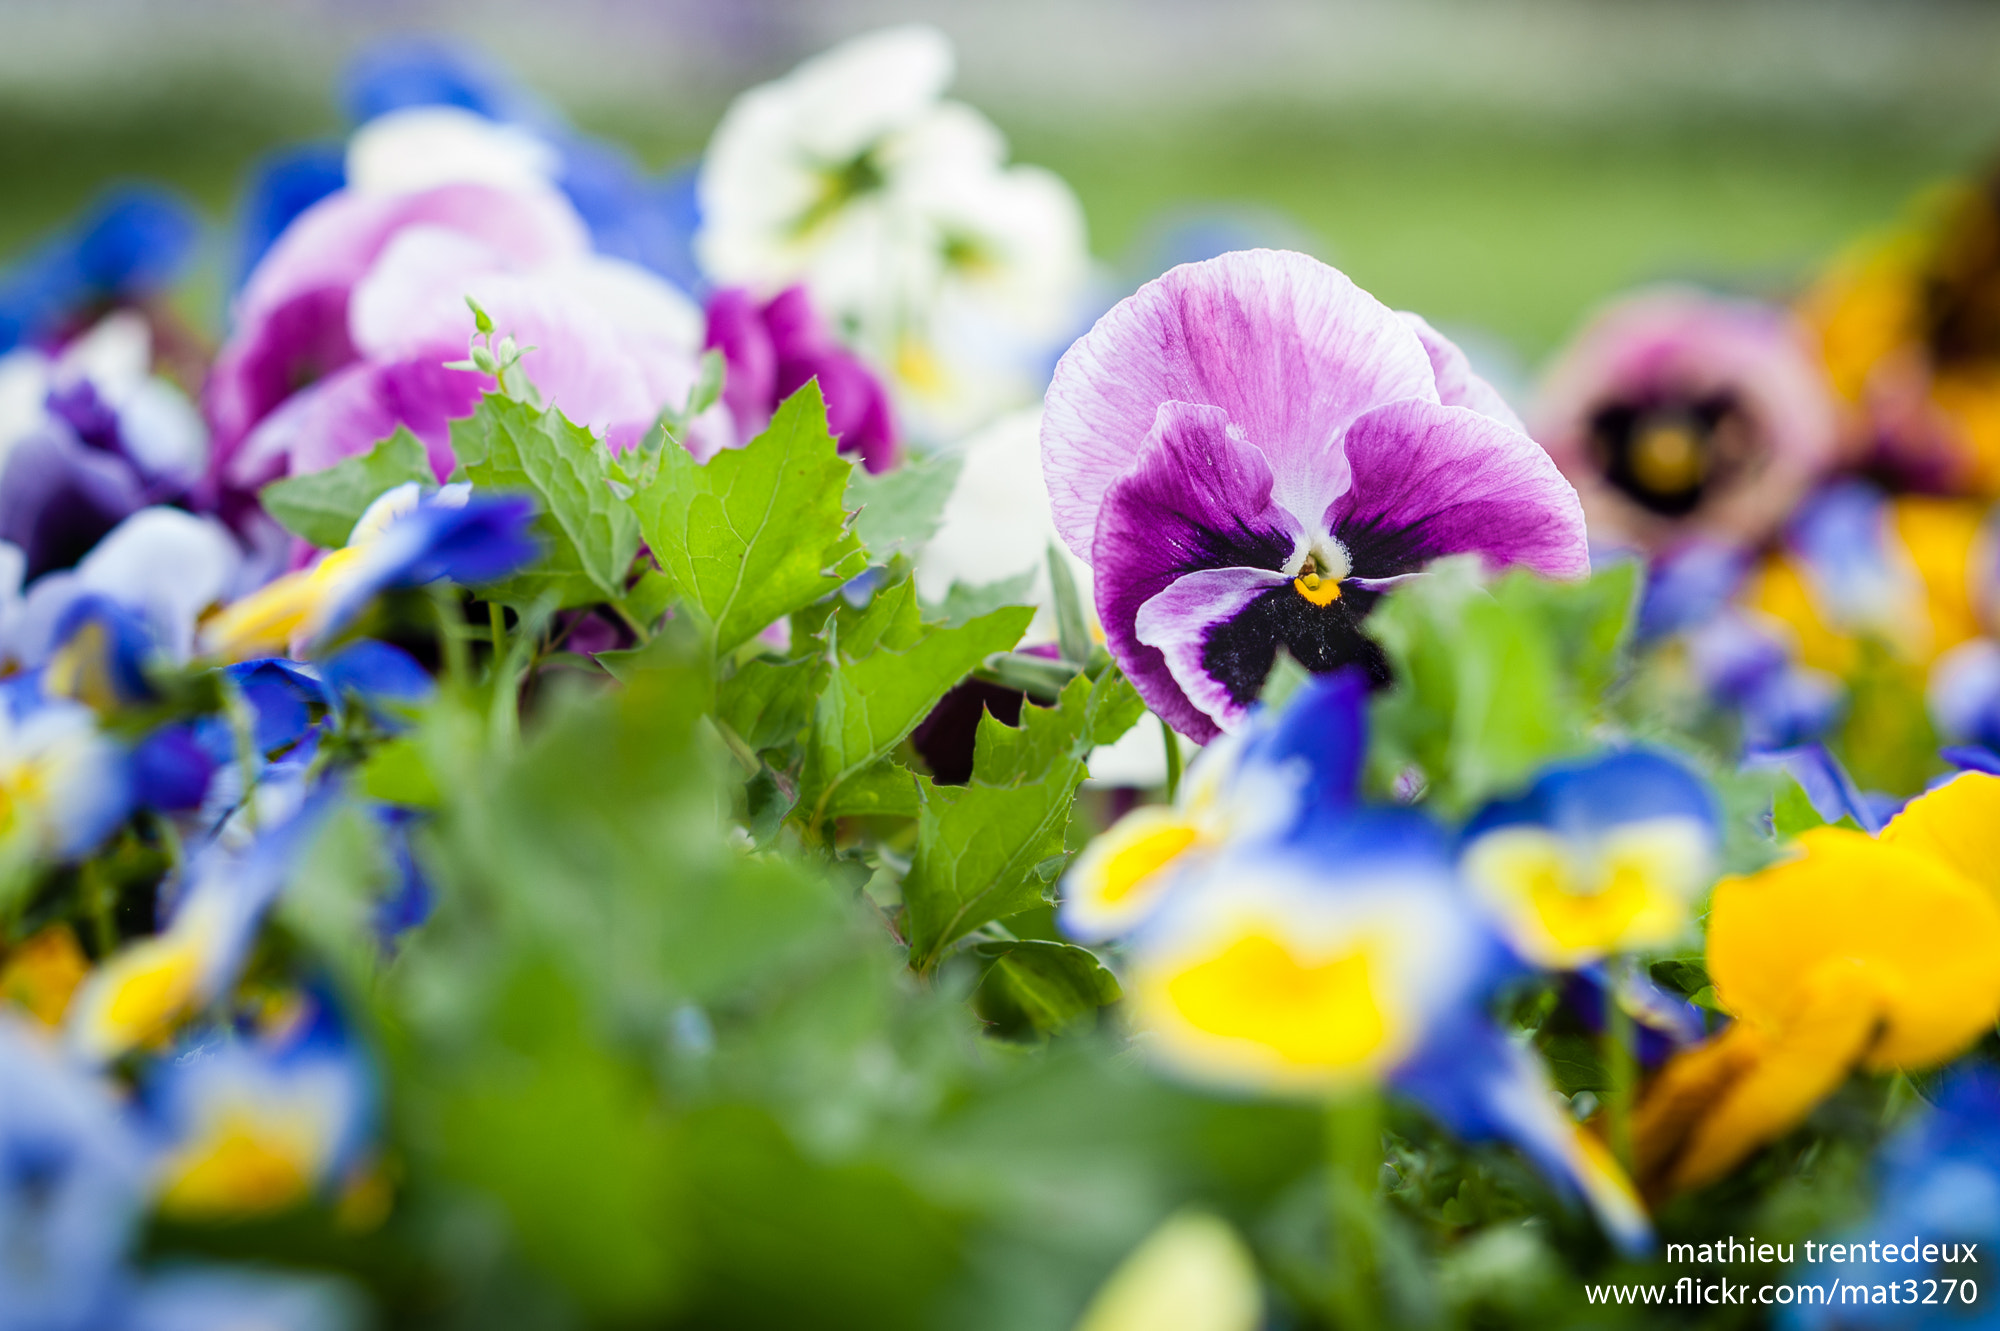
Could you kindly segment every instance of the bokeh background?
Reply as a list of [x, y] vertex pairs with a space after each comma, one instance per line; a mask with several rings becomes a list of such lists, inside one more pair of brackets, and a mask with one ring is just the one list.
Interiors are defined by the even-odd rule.
[[[1084, 198], [1095, 252], [1126, 287], [1174, 260], [1175, 232], [1225, 221], [1244, 235], [1314, 251], [1396, 306], [1416, 309], [1470, 341], [1488, 371], [1518, 384], [1597, 299], [1641, 281], [1678, 276], [1750, 291], [1782, 292], [1856, 236], [1897, 218], [1914, 191], [1983, 162], [2000, 141], [2000, 5], [1922, 0], [929, 0], [577, 0], [475, 4], [353, 0], [0, 0], [0, 256], [72, 213], [104, 179], [144, 175], [181, 188], [222, 225], [249, 165], [262, 151], [303, 137], [340, 135], [337, 74], [351, 53], [382, 34], [430, 31], [473, 39], [588, 129], [616, 137], [661, 170], [694, 157], [732, 94], [840, 38], [894, 20], [925, 17], [955, 37], [962, 61], [956, 94], [986, 110], [1011, 136], [1016, 157], [1059, 170]], [[228, 262], [219, 224], [202, 280], [185, 297], [198, 325], [219, 326]]]

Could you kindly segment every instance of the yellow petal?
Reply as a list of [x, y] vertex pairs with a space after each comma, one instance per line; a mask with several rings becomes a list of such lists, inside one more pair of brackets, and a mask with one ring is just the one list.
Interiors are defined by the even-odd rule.
[[1134, 926], [1152, 910], [1170, 884], [1176, 868], [1199, 841], [1199, 832], [1176, 810], [1160, 806], [1146, 806], [1133, 811], [1091, 842], [1064, 881], [1065, 925], [1081, 934], [1110, 937]]
[[1984, 506], [1963, 501], [1919, 496], [1901, 496], [1891, 502], [1890, 521], [1923, 582], [1928, 629], [1912, 658], [1923, 663], [1982, 632], [1973, 596], [1972, 560], [1984, 523]]
[[1766, 1042], [1754, 1026], [1739, 1021], [1703, 1043], [1675, 1055], [1649, 1087], [1635, 1114], [1633, 1128], [1637, 1169], [1644, 1192], [1657, 1196], [1696, 1126], [1735, 1081], [1747, 1072], [1761, 1056]]
[[165, 1214], [194, 1219], [271, 1213], [303, 1201], [313, 1185], [321, 1152], [317, 1125], [304, 1115], [257, 1113], [234, 1108], [217, 1115], [161, 1164], [160, 1208]]
[[56, 925], [39, 932], [6, 955], [4, 967], [0, 967], [0, 994], [23, 1008], [47, 1026], [59, 1025], [74, 993], [88, 972], [89, 965], [72, 931], [65, 925]]
[[1222, 1220], [1200, 1212], [1184, 1212], [1169, 1218], [1123, 1261], [1094, 1297], [1075, 1331], [1253, 1331], [1262, 1320], [1262, 1299], [1253, 1259], [1233, 1230]]
[[1968, 771], [1909, 802], [1883, 830], [1879, 840], [1941, 861], [2000, 896], [2000, 776]]
[[1746, 878], [1726, 880], [1715, 891], [1709, 918], [1708, 968], [1723, 1008], [1774, 1035], [1783, 1032], [1808, 1001], [1804, 985], [1829, 960], [1849, 961], [1883, 999], [1884, 1029], [1870, 1051], [1871, 1060], [1894, 1066], [1922, 1067], [1950, 1058], [1973, 1041], [2000, 1016], [2000, 901], [1937, 859], [1842, 829], [1822, 828], [1800, 837], [1805, 855]]
[[1695, 1126], [1671, 1174], [1671, 1186], [1680, 1190], [1696, 1188], [1723, 1176], [1751, 1152], [1788, 1131], [1843, 1082], [1875, 1032], [1882, 1013], [1881, 1001], [1856, 965], [1838, 960], [1824, 963], [1802, 987], [1802, 1006], [1782, 1033], [1770, 1038]]

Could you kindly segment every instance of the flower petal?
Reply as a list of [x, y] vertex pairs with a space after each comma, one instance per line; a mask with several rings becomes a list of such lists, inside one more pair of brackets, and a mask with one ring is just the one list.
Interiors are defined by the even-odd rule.
[[1528, 428], [1498, 390], [1475, 372], [1463, 351], [1419, 315], [1408, 311], [1399, 311], [1398, 316], [1406, 322], [1422, 343], [1433, 367], [1439, 399], [1446, 405], [1467, 407], [1525, 434]]
[[1272, 476], [1264, 455], [1237, 432], [1221, 409], [1173, 401], [1158, 405], [1141, 457], [1105, 498], [1093, 556], [1095, 599], [1111, 652], [1151, 707], [1179, 731], [1205, 743], [1218, 732], [1206, 710], [1189, 702], [1160, 651], [1139, 641], [1134, 625], [1141, 606], [1168, 588], [1180, 576], [1207, 568], [1280, 569], [1297, 547], [1299, 524], [1271, 502]]
[[[1139, 643], [1161, 652], [1180, 691], [1222, 731], [1234, 731], [1242, 725], [1263, 676], [1252, 684], [1248, 676], [1256, 672], [1257, 643], [1249, 643], [1250, 657], [1240, 663], [1232, 653], [1228, 668], [1218, 671], [1211, 659], [1210, 641], [1216, 630], [1241, 616], [1251, 603], [1276, 588], [1289, 591], [1284, 573], [1254, 568], [1205, 569], [1182, 577], [1139, 607], [1133, 631]], [[1266, 674], [1275, 655], [1275, 639], [1265, 644], [1262, 663]]]
[[1477, 551], [1492, 565], [1522, 564], [1551, 577], [1583, 577], [1590, 570], [1582, 510], [1574, 490], [1531, 438], [1469, 408], [1413, 400], [1393, 403], [1364, 414], [1347, 430], [1345, 450], [1354, 483], [1326, 512], [1327, 525], [1348, 545], [1357, 575], [1378, 577], [1410, 571], [1435, 557]]
[[1303, 516], [1314, 515], [1346, 486], [1338, 440], [1351, 422], [1371, 408], [1406, 397], [1438, 401], [1434, 375], [1426, 349], [1409, 326], [1336, 270], [1300, 254], [1260, 249], [1175, 268], [1114, 308], [1063, 356], [1048, 394], [1043, 433], [1044, 458], [1058, 527], [1073, 551], [1090, 552], [1100, 511], [1117, 480], [1143, 451], [1161, 403], [1175, 400], [1216, 406], [1266, 453], [1278, 498]]

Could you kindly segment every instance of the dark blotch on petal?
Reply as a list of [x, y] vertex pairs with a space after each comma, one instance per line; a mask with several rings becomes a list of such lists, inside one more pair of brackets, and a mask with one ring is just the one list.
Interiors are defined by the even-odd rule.
[[1349, 665], [1362, 667], [1374, 687], [1386, 686], [1393, 676], [1382, 649], [1364, 634], [1359, 624], [1378, 596], [1361, 588], [1346, 587], [1341, 598], [1325, 607], [1313, 605], [1288, 584], [1260, 595], [1235, 617], [1215, 627], [1204, 642], [1202, 668], [1226, 687], [1233, 701], [1247, 706], [1257, 698], [1275, 660], [1280, 643], [1308, 670], [1324, 674]]

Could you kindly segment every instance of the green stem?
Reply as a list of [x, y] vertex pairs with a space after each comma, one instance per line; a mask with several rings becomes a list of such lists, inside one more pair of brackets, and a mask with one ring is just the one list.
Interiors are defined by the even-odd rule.
[[1162, 719], [1159, 723], [1163, 735], [1166, 755], [1166, 797], [1170, 803], [1176, 799], [1183, 771], [1183, 765], [1176, 732]]
[[503, 608], [496, 602], [489, 602], [489, 636], [493, 655], [494, 667], [497, 672], [506, 655], [506, 632]]
[[1617, 997], [1618, 973], [1607, 968], [1604, 1021], [1603, 1056], [1609, 1083], [1606, 1104], [1608, 1139], [1614, 1158], [1631, 1175], [1635, 1166], [1632, 1125], [1638, 1077], [1633, 1018]]
[[225, 674], [219, 673], [222, 680], [221, 687], [225, 713], [230, 725], [242, 783], [239, 805], [247, 830], [253, 834], [258, 830], [258, 818], [255, 798], [261, 764], [255, 743], [255, 714], [236, 683]]
[[1373, 1328], [1379, 1325], [1377, 1295], [1376, 1211], [1383, 1154], [1380, 1093], [1374, 1086], [1360, 1086], [1337, 1095], [1326, 1107], [1330, 1278], [1327, 1299], [1338, 1325], [1345, 1328]]
[[464, 622], [457, 588], [441, 582], [431, 585], [432, 599], [437, 618], [439, 647], [448, 679], [462, 689], [469, 677], [469, 660], [462, 634]]
[[93, 859], [85, 862], [81, 870], [82, 886], [89, 905], [98, 959], [108, 957], [116, 948], [118, 937], [115, 918], [115, 889], [99, 862]]

